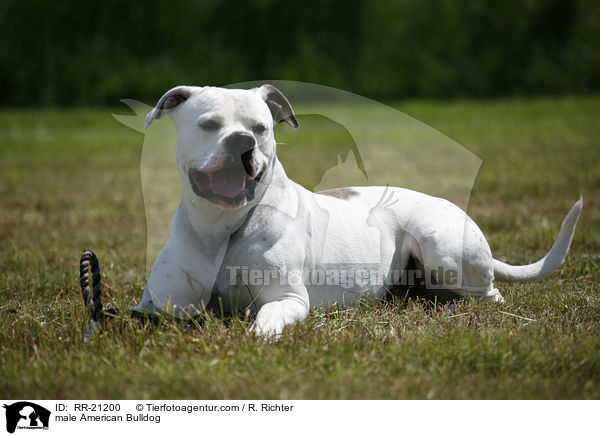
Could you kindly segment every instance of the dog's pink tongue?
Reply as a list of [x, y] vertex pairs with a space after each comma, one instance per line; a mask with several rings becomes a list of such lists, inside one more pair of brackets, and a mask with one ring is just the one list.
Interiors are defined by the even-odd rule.
[[234, 165], [234, 166], [211, 173], [211, 187], [214, 193], [230, 198], [235, 198], [242, 192], [245, 187], [245, 175], [244, 168], [239, 165]]

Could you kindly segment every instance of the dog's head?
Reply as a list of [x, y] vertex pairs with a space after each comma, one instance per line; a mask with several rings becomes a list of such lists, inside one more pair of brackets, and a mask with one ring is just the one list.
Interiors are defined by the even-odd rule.
[[155, 107], [146, 117], [146, 127], [167, 112], [171, 117], [177, 129], [177, 164], [184, 189], [184, 195], [194, 196], [211, 204], [224, 209], [239, 209], [251, 203], [264, 189], [264, 181], [268, 178], [275, 155], [274, 123], [285, 122], [294, 128], [298, 128], [298, 122], [287, 98], [277, 89], [269, 84], [250, 90], [181, 86], [171, 89], [162, 96]]

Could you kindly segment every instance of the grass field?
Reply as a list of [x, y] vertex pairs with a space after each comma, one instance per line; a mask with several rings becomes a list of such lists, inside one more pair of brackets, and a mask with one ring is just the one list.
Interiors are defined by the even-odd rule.
[[[82, 307], [78, 282], [78, 261], [83, 247], [96, 250], [103, 267], [105, 306], [130, 308], [140, 299], [145, 279], [146, 226], [139, 167], [143, 136], [119, 124], [109, 113], [122, 110], [14, 110], [0, 112], [0, 370], [0, 397], [35, 399], [199, 398], [368, 399], [543, 399], [600, 398], [600, 97], [553, 98], [442, 102], [406, 101], [394, 106], [436, 128], [483, 159], [469, 205], [469, 212], [485, 233], [495, 256], [513, 263], [528, 263], [542, 257], [552, 244], [562, 220], [581, 192], [584, 197], [584, 208], [567, 262], [558, 273], [536, 284], [498, 284], [507, 304], [460, 302], [454, 314], [443, 308], [431, 309], [416, 301], [393, 305], [365, 304], [342, 311], [315, 310], [306, 322], [289, 327], [281, 341], [267, 344], [248, 332], [248, 321], [235, 320], [228, 325], [210, 316], [203, 327], [186, 328], [166, 321], [156, 329], [127, 319], [85, 341], [83, 335], [88, 318]], [[307, 153], [301, 147], [282, 150], [282, 159], [292, 165]], [[312, 175], [299, 173], [297, 181], [307, 184]]]

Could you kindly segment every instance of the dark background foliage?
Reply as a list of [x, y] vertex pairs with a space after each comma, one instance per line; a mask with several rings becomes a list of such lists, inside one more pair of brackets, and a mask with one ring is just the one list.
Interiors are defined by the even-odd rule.
[[307, 81], [341, 88], [375, 98], [442, 97], [585, 93], [600, 89], [600, 3], [590, 0], [504, 0], [500, 2], [468, 0], [361, 1], [305, 0], [235, 2], [220, 0], [198, 1], [136, 1], [4, 0], [0, 5], [0, 91], [2, 106], [27, 105], [116, 104], [121, 97], [152, 101], [172, 84], [223, 85], [247, 80], [278, 79]]

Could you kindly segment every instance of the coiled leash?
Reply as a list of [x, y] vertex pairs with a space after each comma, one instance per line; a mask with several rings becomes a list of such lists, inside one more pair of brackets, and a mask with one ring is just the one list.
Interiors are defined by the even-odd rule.
[[[84, 250], [80, 260], [80, 283], [84, 305], [91, 316], [94, 322], [98, 322], [102, 320], [104, 314], [103, 309], [101, 291], [101, 275], [97, 256], [92, 250]], [[90, 299], [90, 273], [93, 286], [93, 292]]]
[[[98, 328], [100, 322], [104, 321], [111, 318], [115, 318], [118, 313], [118, 309], [112, 309], [104, 310], [102, 300], [102, 281], [99, 263], [97, 256], [93, 251], [85, 249], [80, 259], [80, 284], [84, 306], [85, 306], [93, 321], [88, 327], [84, 336], [88, 337], [92, 331]], [[154, 324], [158, 324], [160, 320], [159, 315], [133, 310], [126, 311], [132, 318], [137, 319], [143, 322], [149, 321]], [[91, 275], [91, 289], [90, 286], [90, 273]]]

